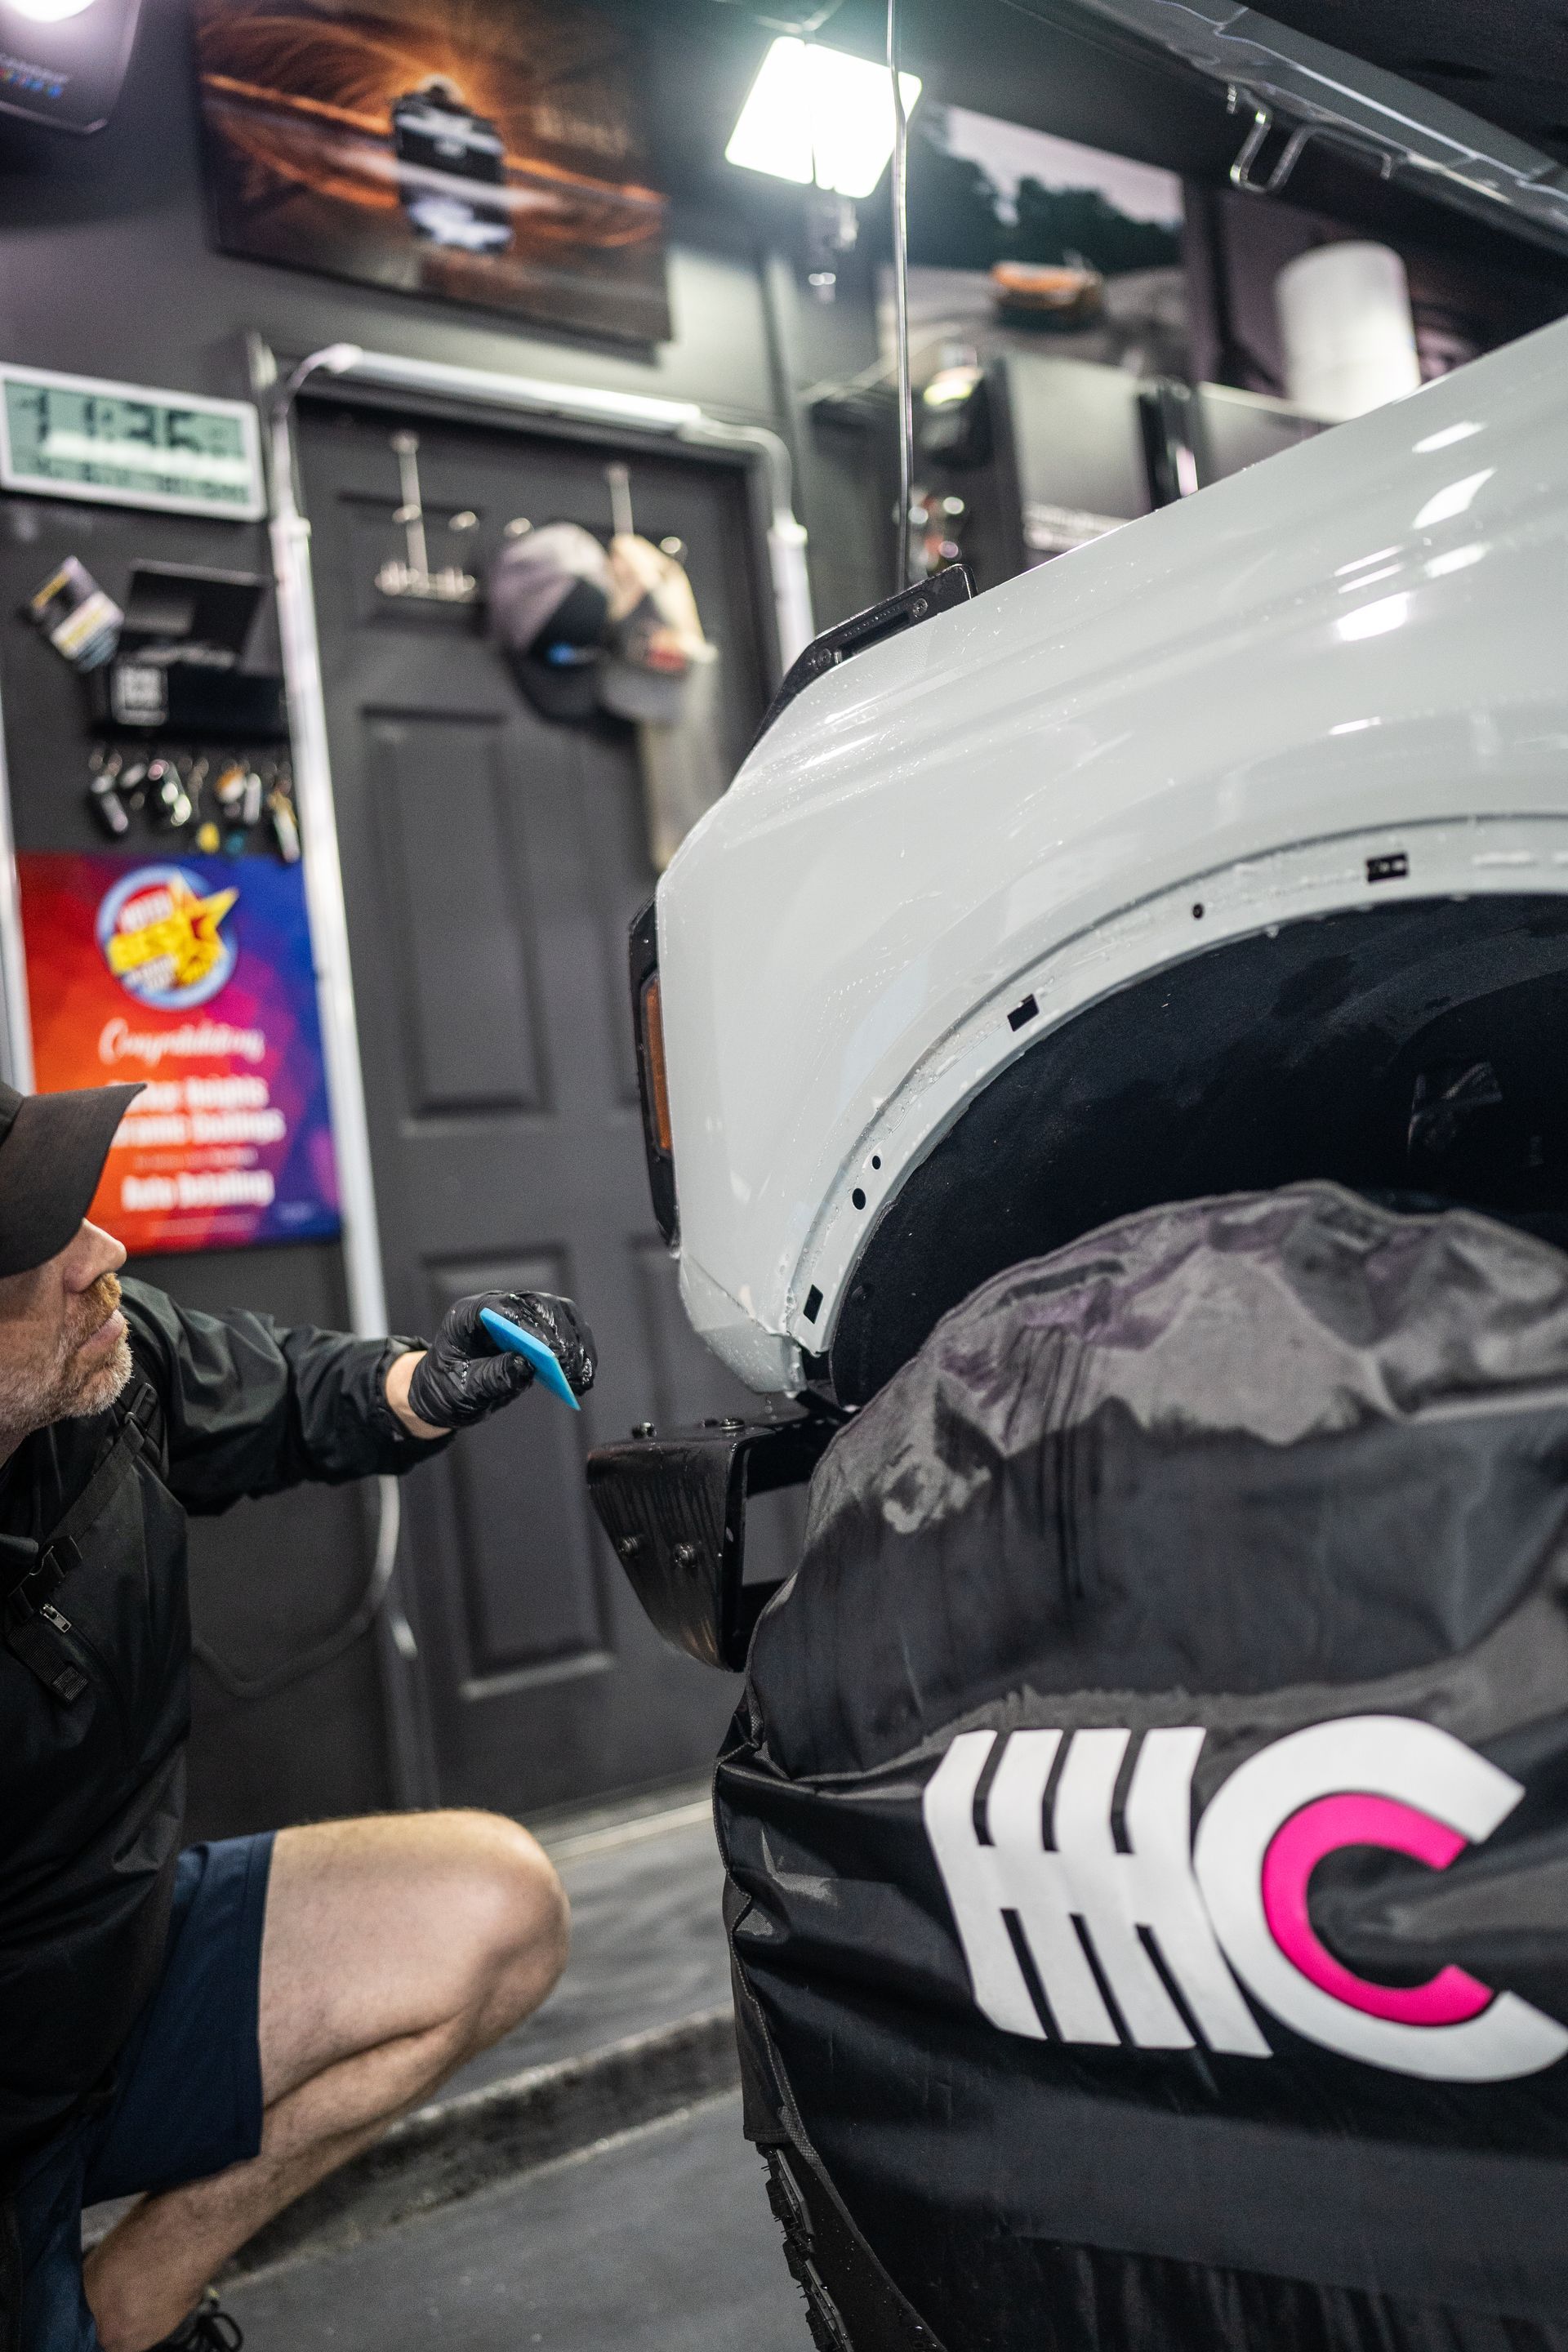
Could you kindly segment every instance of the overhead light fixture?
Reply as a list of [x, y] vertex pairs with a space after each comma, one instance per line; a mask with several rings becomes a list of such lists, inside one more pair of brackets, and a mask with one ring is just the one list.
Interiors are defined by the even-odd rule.
[[[816, 43], [784, 35], [773, 41], [752, 84], [724, 153], [731, 163], [849, 198], [865, 198], [872, 194], [891, 155], [896, 130], [890, 78], [884, 67]], [[912, 110], [922, 88], [921, 77], [902, 71], [900, 81], [906, 116]]]
[[86, 135], [102, 129], [112, 112], [133, 47], [142, 0], [0, 0], [0, 116], [13, 116], [69, 132]]

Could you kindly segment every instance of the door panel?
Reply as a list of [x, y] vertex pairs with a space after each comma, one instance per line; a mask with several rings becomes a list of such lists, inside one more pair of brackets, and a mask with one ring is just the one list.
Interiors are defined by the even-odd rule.
[[[483, 1423], [451, 1450], [448, 1467], [469, 1638], [464, 1687], [568, 1660], [609, 1664], [601, 1558], [585, 1503], [578, 1417], [541, 1392], [529, 1400], [531, 1409]], [[484, 1288], [569, 1291], [573, 1275], [563, 1253], [556, 1251], [437, 1268], [432, 1278], [432, 1322], [462, 1295]]]
[[400, 993], [404, 1039], [409, 1054], [408, 1108], [415, 1114], [542, 1109], [528, 908], [514, 882], [526, 856], [513, 846], [499, 725], [422, 715], [372, 719], [368, 754], [379, 772], [389, 901], [396, 910], [405, 950]]
[[[380, 563], [403, 551], [393, 431], [416, 429], [432, 566], [458, 562], [482, 579], [511, 518], [573, 519], [608, 534], [607, 447], [338, 405], [305, 406], [301, 446], [356, 995], [390, 1308], [397, 1328], [427, 1332], [455, 1297], [478, 1287], [549, 1287], [578, 1297], [601, 1343], [601, 1381], [578, 1417], [537, 1390], [416, 1475], [405, 1488], [405, 1557], [443, 1800], [521, 1811], [706, 1767], [734, 1700], [734, 1684], [665, 1650], [643, 1617], [587, 1505], [584, 1450], [644, 1418], [668, 1422], [747, 1410], [748, 1400], [689, 1332], [647, 1197], [626, 977], [626, 925], [653, 889], [633, 730], [610, 720], [561, 727], [533, 712], [486, 637], [482, 607], [428, 609], [388, 600], [374, 585]], [[728, 756], [737, 764], [766, 698], [743, 481], [732, 467], [658, 453], [628, 457], [638, 529], [684, 540], [704, 625], [722, 650]], [[798, 1498], [785, 1498], [794, 1518], [758, 1552], [782, 1572], [799, 1521]]]

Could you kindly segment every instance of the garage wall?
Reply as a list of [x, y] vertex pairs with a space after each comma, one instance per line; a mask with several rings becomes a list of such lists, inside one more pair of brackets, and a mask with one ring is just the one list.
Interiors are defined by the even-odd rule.
[[[793, 225], [788, 207], [742, 191], [723, 206], [679, 194], [673, 204], [669, 268], [674, 338], [658, 350], [520, 335], [503, 320], [214, 253], [206, 241], [194, 78], [184, 0], [149, 0], [121, 104], [105, 131], [80, 141], [0, 121], [0, 355], [41, 366], [216, 394], [247, 396], [247, 330], [291, 358], [334, 340], [456, 363], [696, 400], [724, 415], [795, 433], [783, 370], [812, 374], [862, 365], [875, 345], [869, 302], [851, 278], [833, 312], [796, 302], [795, 268], [770, 250]], [[260, 1703], [236, 1703], [196, 1669], [192, 1834], [220, 1834], [394, 1802], [375, 1650], [368, 1640], [311, 1678]], [[14, 615], [58, 541], [110, 566], [130, 550], [251, 570], [269, 568], [262, 526], [157, 527], [114, 509], [0, 501], [0, 689], [5, 693], [17, 842], [33, 848], [99, 845], [81, 797], [86, 774], [58, 773], [50, 709], [75, 684]], [[239, 1673], [252, 1675], [304, 1649], [348, 1612], [369, 1569], [368, 1496], [318, 1491], [238, 1508], [193, 1529], [194, 1605], [199, 1632]], [[333, 1327], [347, 1317], [341, 1252], [332, 1244], [174, 1257], [137, 1268], [193, 1306], [237, 1304]], [[837, 502], [832, 475], [803, 483], [799, 500], [823, 556], [816, 587], [822, 621], [867, 601], [865, 568], [832, 520]], [[656, 93], [655, 152], [683, 97], [666, 67], [666, 95]]]
[[[671, 0], [604, 0], [658, 37], [648, 76], [656, 173], [672, 192], [669, 269], [674, 332], [668, 345], [647, 350], [518, 332], [504, 320], [217, 254], [208, 248], [185, 0], [149, 0], [121, 105], [105, 131], [82, 142], [0, 120], [0, 355], [43, 366], [217, 394], [247, 394], [247, 331], [291, 358], [340, 338], [417, 357], [700, 401], [721, 415], [781, 430], [798, 459], [797, 509], [808, 528], [819, 626], [888, 592], [893, 551], [885, 498], [858, 433], [809, 428], [796, 395], [816, 381], [850, 376], [877, 352], [869, 278], [884, 241], [874, 214], [830, 307], [802, 296], [799, 199], [738, 173], [714, 179], [712, 124], [731, 120], [768, 35], [737, 9]], [[1221, 180], [1236, 140], [1218, 91], [1121, 62], [1108, 75], [1102, 50], [1000, 5], [976, 0], [956, 43], [952, 0], [910, 0], [907, 57], [951, 98]], [[374, 1646], [366, 1642], [316, 1676], [260, 1704], [234, 1703], [198, 1671], [192, 1785], [196, 1833], [216, 1833], [387, 1803], [394, 1800]], [[345, 1613], [369, 1567], [363, 1498], [348, 1492], [247, 1506], [195, 1531], [195, 1604], [200, 1631], [241, 1672], [258, 1673], [304, 1648]], [[78, 774], [58, 775], [48, 753], [50, 701], [71, 684], [15, 614], [48, 540], [121, 561], [138, 530], [113, 509], [61, 508], [0, 500], [0, 664], [19, 841], [26, 847], [94, 845]], [[1194, 252], [1202, 373], [1245, 383], [1268, 382], [1272, 273], [1291, 249], [1343, 228], [1220, 194]], [[341, 1253], [319, 1246], [174, 1258], [143, 1270], [193, 1305], [237, 1303], [332, 1326], [346, 1315]], [[1497, 339], [1561, 308], [1563, 296], [1527, 266], [1511, 280], [1516, 250], [1443, 216], [1503, 306]], [[261, 529], [223, 524], [180, 548], [175, 532], [140, 551], [267, 569]], [[875, 55], [882, 20], [873, 0], [846, 0], [834, 37]], [[1332, 194], [1332, 158], [1303, 171], [1306, 205]], [[1225, 279], [1223, 317], [1201, 299], [1210, 266]], [[1385, 198], [1357, 174], [1345, 182], [1355, 205]]]

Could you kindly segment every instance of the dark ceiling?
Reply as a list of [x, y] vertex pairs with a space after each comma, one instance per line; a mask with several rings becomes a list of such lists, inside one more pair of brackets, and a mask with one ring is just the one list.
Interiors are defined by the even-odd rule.
[[[1224, 170], [1237, 144], [1220, 93], [1161, 54], [1123, 40], [1102, 24], [1076, 19], [1071, 2], [1025, 0], [900, 0], [902, 63], [921, 74], [932, 99], [1043, 128], [1191, 174]], [[779, 28], [827, 13], [790, 0], [633, 0], [636, 21], [666, 52], [688, 96], [681, 112], [693, 163], [704, 146], [719, 154], [761, 57]], [[838, 0], [820, 36], [834, 46], [879, 59], [884, 55], [886, 0]], [[710, 111], [702, 81], [713, 89], [718, 110]]]
[[[1162, 51], [1121, 36], [1073, 0], [900, 0], [903, 62], [923, 75], [929, 98], [1033, 126], [1167, 167], [1197, 184], [1221, 188], [1240, 141], [1219, 86]], [[1401, 71], [1546, 145], [1544, 124], [1558, 123], [1568, 157], [1568, 0], [1279, 0], [1268, 14]], [[721, 161], [724, 143], [761, 58], [777, 30], [824, 12], [791, 0], [610, 0], [625, 7], [647, 38], [665, 184], [743, 213], [766, 211], [765, 191], [741, 191]], [[1321, 148], [1309, 152], [1290, 184], [1289, 202], [1409, 247], [1424, 244], [1502, 272], [1561, 287], [1568, 277], [1568, 258], [1395, 185]], [[839, 0], [821, 37], [870, 58], [884, 54], [886, 0]]]
[[1267, 13], [1279, 21], [1390, 68], [1568, 161], [1568, 5], [1537, 5], [1533, 0], [1268, 0]]

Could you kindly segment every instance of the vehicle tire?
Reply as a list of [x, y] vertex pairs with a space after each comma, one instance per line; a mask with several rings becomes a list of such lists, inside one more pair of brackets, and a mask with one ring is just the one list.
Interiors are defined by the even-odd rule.
[[817, 2352], [943, 2352], [938, 2340], [904, 2299], [824, 2179], [793, 2147], [763, 2147], [769, 2201], [783, 2231], [786, 2263], [805, 2298], [812, 2341]]

